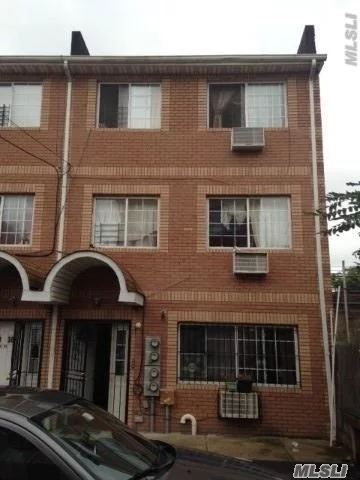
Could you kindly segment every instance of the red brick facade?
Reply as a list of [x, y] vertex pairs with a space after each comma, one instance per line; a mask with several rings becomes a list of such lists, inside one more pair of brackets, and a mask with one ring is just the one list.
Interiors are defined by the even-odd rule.
[[[316, 261], [309, 94], [309, 76], [304, 69], [296, 71], [284, 61], [285, 67], [270, 73], [256, 71], [228, 73], [226, 66], [172, 72], [170, 66], [140, 74], [125, 65], [121, 73], [109, 74], [105, 67], [93, 73], [72, 73], [72, 91], [68, 189], [66, 202], [63, 256], [79, 251], [100, 252], [114, 260], [121, 270], [132, 277], [138, 290], [145, 297], [145, 307], [118, 303], [119, 287], [113, 272], [105, 265], [80, 272], [73, 280], [68, 304], [60, 305], [57, 325], [53, 387], [60, 388], [63, 368], [64, 333], [67, 321], [128, 322], [129, 332], [127, 400], [127, 422], [133, 426], [135, 417], [142, 416], [145, 422], [136, 425], [139, 430], [148, 430], [149, 405], [136, 384], [142, 385], [143, 336], [152, 335], [161, 337], [161, 395], [155, 399], [154, 431], [165, 432], [165, 401], [171, 399], [171, 431], [189, 431], [178, 422], [183, 414], [190, 413], [197, 417], [199, 433], [255, 434], [324, 437], [328, 429], [328, 410]], [[298, 328], [300, 387], [290, 389], [279, 386], [255, 386], [261, 400], [261, 418], [256, 421], [219, 418], [218, 384], [205, 383], [183, 384], [177, 380], [178, 325], [183, 322], [224, 324], [289, 325]], [[30, 277], [40, 279], [40, 290], [57, 259], [53, 248], [55, 225], [59, 212], [56, 200], [58, 177], [55, 169], [25, 151], [46, 160], [59, 170], [63, 153], [66, 88], [65, 74], [50, 71], [40, 60], [33, 73], [0, 73], [0, 82], [40, 81], [43, 85], [41, 127], [28, 129], [0, 128], [0, 194], [29, 192], [35, 195], [32, 245], [14, 246], [2, 245], [0, 249], [18, 260]], [[291, 206], [291, 249], [269, 251], [269, 273], [264, 276], [235, 276], [232, 271], [232, 249], [207, 247], [207, 197], [212, 196], [272, 196], [290, 196]], [[230, 146], [231, 129], [208, 129], [207, 124], [208, 82], [250, 82], [286, 82], [287, 127], [265, 129], [266, 146], [259, 152], [232, 152]], [[154, 196], [160, 198], [158, 247], [154, 249], [141, 248], [93, 247], [92, 232], [93, 199], [94, 195]], [[97, 86], [100, 81], [161, 84], [161, 128], [157, 130], [96, 128]], [[0, 262], [0, 320], [43, 320], [40, 386], [48, 387], [52, 303], [20, 301], [22, 289], [20, 277], [9, 261]], [[315, 100], [318, 182], [322, 200], [324, 195], [319, 86], [315, 78]], [[326, 297], [329, 302], [329, 264], [327, 240], [322, 238], [322, 247]]]

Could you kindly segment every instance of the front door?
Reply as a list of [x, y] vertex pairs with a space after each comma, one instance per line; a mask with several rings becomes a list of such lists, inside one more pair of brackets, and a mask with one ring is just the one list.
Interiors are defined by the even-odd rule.
[[0, 386], [18, 386], [37, 387], [39, 383], [40, 360], [42, 336], [42, 323], [31, 321], [0, 321]]
[[67, 392], [80, 397], [85, 397], [85, 385], [88, 349], [90, 330], [86, 328], [86, 324], [76, 323], [68, 325], [66, 344], [65, 367], [63, 371], [63, 389]]
[[83, 397], [108, 410], [122, 420], [125, 419], [126, 404], [128, 333], [127, 325], [122, 323], [113, 324], [105, 322], [98, 323], [89, 321], [81, 321], [68, 324], [66, 336], [66, 346], [64, 354], [64, 366], [62, 380], [62, 389], [77, 396]]
[[11, 364], [13, 344], [14, 330], [15, 326], [15, 322], [11, 321], [1, 321], [0, 324], [0, 386], [8, 386], [10, 379]]
[[121, 420], [125, 422], [127, 393], [128, 369], [128, 343], [129, 331], [128, 324], [124, 323], [115, 323], [112, 328], [112, 335], [110, 361], [110, 379], [108, 405], [108, 411]]

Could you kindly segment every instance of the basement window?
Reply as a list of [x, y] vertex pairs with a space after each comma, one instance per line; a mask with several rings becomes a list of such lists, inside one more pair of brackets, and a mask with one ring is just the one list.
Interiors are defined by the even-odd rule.
[[42, 88], [42, 84], [0, 83], [0, 127], [39, 127], [41, 119], [41, 110]]
[[34, 196], [28, 195], [0, 195], [0, 245], [27, 245], [31, 243], [33, 216], [33, 210]]
[[159, 84], [100, 84], [100, 91], [98, 126], [101, 128], [118, 128], [141, 129], [160, 129], [160, 115], [161, 93]]

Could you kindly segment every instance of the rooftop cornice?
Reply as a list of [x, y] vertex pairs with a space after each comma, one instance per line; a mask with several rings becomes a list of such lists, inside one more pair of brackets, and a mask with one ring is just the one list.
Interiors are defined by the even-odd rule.
[[220, 55], [198, 56], [58, 56], [0, 56], [0, 74], [55, 74], [62, 73], [64, 61], [67, 62], [71, 73], [75, 75], [102, 74], [200, 74], [235, 73], [264, 73], [305, 72], [309, 71], [312, 60], [316, 59], [317, 69], [319, 73], [328, 56], [321, 54], [297, 54], [295, 55]]

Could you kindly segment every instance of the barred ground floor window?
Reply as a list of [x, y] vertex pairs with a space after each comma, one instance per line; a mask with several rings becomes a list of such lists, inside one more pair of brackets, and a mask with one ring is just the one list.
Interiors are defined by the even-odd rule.
[[187, 382], [217, 382], [232, 381], [242, 374], [250, 375], [254, 383], [262, 385], [300, 386], [298, 342], [297, 328], [292, 326], [264, 325], [253, 325], [243, 324], [239, 325], [221, 324], [193, 324], [183, 323], [179, 325], [178, 340], [178, 381]]

